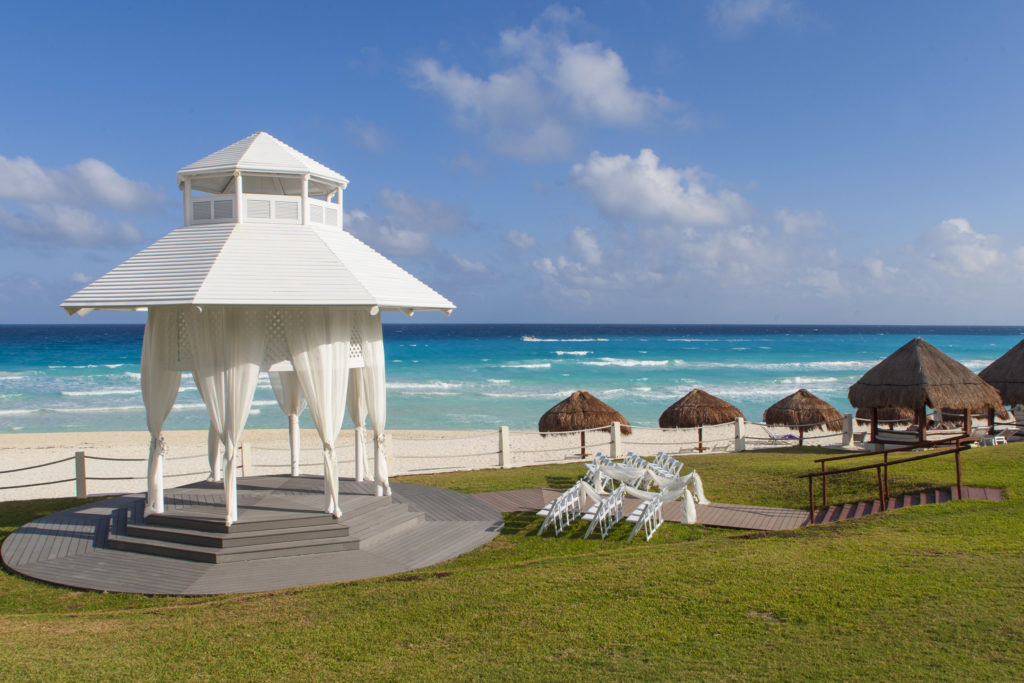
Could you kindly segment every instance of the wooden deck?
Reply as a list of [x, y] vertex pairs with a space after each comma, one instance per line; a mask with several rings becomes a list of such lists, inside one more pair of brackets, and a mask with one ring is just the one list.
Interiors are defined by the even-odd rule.
[[[774, 531], [794, 529], [810, 525], [810, 515], [806, 510], [714, 503], [696, 505], [697, 518], [696, 523], [708, 526], [759, 531]], [[479, 499], [504, 512], [534, 511], [539, 509], [556, 498], [562, 492], [554, 489], [523, 489], [519, 490], [473, 494]], [[857, 518], [883, 511], [881, 503], [876, 500], [835, 506], [815, 510], [815, 525]], [[892, 510], [916, 505], [942, 503], [957, 499], [956, 488], [919, 492], [890, 498], [886, 509]], [[967, 500], [1002, 501], [1002, 493], [999, 489], [963, 487], [963, 498]], [[673, 501], [663, 505], [663, 516], [666, 521], [683, 522], [681, 502]], [[625, 515], [631, 513], [642, 501], [635, 498], [625, 498], [623, 507]]]
[[[319, 510], [324, 498], [322, 477], [265, 476], [239, 479], [239, 525], [225, 534], [229, 537], [278, 533], [283, 519], [292, 539], [273, 539], [259, 550], [264, 556], [268, 547], [280, 556], [232, 557], [230, 563], [211, 558], [201, 561], [113, 549], [110, 538], [128, 538], [129, 527], [147, 528], [150, 536], [162, 525], [145, 523], [141, 516], [143, 497], [138, 494], [118, 497], [55, 513], [25, 525], [8, 536], [0, 550], [4, 565], [12, 571], [45, 582], [77, 588], [134, 593], [185, 595], [253, 592], [382, 576], [430, 566], [468, 552], [497, 536], [504, 523], [497, 509], [471, 496], [432, 487], [393, 483], [391, 498], [374, 497], [372, 483], [341, 480], [342, 519], [338, 523]], [[204, 531], [193, 523], [223, 524], [222, 486], [203, 482], [167, 491], [165, 514], [175, 524], [188, 517], [180, 533], [216, 537], [217, 529]], [[301, 534], [333, 525], [343, 526], [346, 541], [329, 553], [312, 545], [305, 553], [301, 549]], [[164, 537], [154, 541], [164, 552], [181, 544]]]

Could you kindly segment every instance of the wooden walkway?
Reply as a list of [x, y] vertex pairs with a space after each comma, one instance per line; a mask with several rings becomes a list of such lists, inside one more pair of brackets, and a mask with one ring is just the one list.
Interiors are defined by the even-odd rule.
[[[806, 510], [714, 503], [696, 505], [697, 518], [696, 523], [707, 526], [758, 531], [774, 531], [800, 528], [810, 525], [810, 515]], [[524, 489], [509, 491], [479, 493], [474, 496], [503, 512], [536, 511], [559, 496], [561, 491], [553, 489]], [[835, 506], [815, 510], [815, 524], [854, 519], [883, 511], [881, 503], [876, 500]], [[927, 491], [890, 498], [886, 509], [892, 510], [911, 506], [946, 502], [958, 499], [954, 488]], [[964, 500], [1002, 501], [1002, 493], [999, 489], [963, 487]], [[683, 522], [681, 502], [673, 501], [663, 505], [663, 516], [666, 521]], [[625, 515], [631, 513], [642, 501], [635, 498], [625, 498], [623, 507]]]
[[[348, 513], [353, 515], [344, 549], [325, 553], [312, 547], [307, 554], [297, 553], [293, 539], [286, 556], [228, 562], [200, 561], [112, 549], [110, 538], [123, 537], [129, 525], [146, 526], [141, 518], [142, 496], [135, 493], [55, 513], [26, 524], [8, 536], [0, 549], [4, 565], [12, 571], [45, 582], [82, 589], [151, 594], [190, 595], [254, 592], [375, 577], [422, 568], [456, 557], [493, 539], [504, 527], [500, 511], [471, 496], [433, 487], [393, 483], [391, 498], [375, 498], [372, 483], [341, 480], [342, 526]], [[330, 516], [319, 512], [323, 499], [322, 477], [265, 476], [239, 479], [239, 522], [265, 525], [286, 517], [308, 522], [311, 514], [322, 514], [321, 526], [335, 522]], [[203, 482], [166, 491], [166, 515], [205, 518], [223, 523], [222, 485]], [[358, 521], [355, 510], [368, 505], [375, 510]], [[387, 507], [402, 508], [389, 515]], [[280, 552], [283, 544], [278, 543], [273, 551]], [[381, 517], [395, 522], [380, 523]], [[259, 534], [271, 531], [240, 532]], [[185, 529], [183, 533], [203, 533]]]

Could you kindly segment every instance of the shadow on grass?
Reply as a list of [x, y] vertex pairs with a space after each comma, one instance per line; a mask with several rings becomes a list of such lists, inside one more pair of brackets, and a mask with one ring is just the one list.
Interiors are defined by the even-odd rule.
[[573, 486], [581, 477], [568, 474], [552, 474], [545, 477], [548, 488], [560, 490], [566, 490]]
[[515, 535], [536, 534], [539, 527], [542, 522], [542, 518], [532, 511], [522, 511], [520, 512], [507, 513], [504, 515], [505, 523], [500, 535]]

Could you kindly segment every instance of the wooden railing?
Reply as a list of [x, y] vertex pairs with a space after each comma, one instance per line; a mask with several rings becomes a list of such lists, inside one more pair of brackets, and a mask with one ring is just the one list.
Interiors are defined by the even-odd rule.
[[[921, 444], [884, 450], [879, 452], [860, 453], [816, 459], [814, 463], [820, 463], [821, 471], [800, 475], [799, 478], [807, 478], [810, 504], [810, 524], [814, 524], [815, 505], [814, 478], [821, 477], [822, 484], [822, 507], [827, 508], [827, 476], [866, 470], [875, 469], [879, 492], [879, 500], [883, 510], [887, 509], [889, 498], [889, 488], [888, 467], [954, 453], [956, 468], [956, 484], [958, 497], [962, 499], [962, 476], [960, 452], [971, 439], [969, 435], [960, 435], [943, 441], [930, 442], [923, 447], [934, 448], [945, 446], [953, 446], [942, 450], [933, 451], [909, 457], [890, 459], [890, 454], [915, 450], [922, 448]], [[826, 463], [842, 460], [869, 457], [882, 455], [881, 462], [833, 470], [826, 470]]]

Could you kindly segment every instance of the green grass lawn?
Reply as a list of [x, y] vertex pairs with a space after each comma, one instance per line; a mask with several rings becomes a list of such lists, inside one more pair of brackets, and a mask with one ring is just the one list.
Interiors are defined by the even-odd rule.
[[[964, 457], [964, 484], [1003, 488], [1005, 503], [963, 502], [917, 507], [804, 530], [766, 534], [665, 524], [650, 543], [624, 541], [629, 529], [622, 524], [607, 541], [581, 540], [582, 521], [561, 538], [535, 536], [541, 520], [531, 513], [506, 515], [506, 531], [490, 544], [445, 564], [406, 575], [254, 595], [176, 598], [90, 593], [52, 587], [0, 573], [0, 680], [167, 679], [549, 679], [840, 680], [878, 678], [909, 680], [1021, 680], [1024, 666], [1024, 443], [968, 451]], [[825, 451], [806, 448], [774, 453], [708, 455], [684, 459], [701, 473], [708, 497], [713, 501], [807, 508], [807, 483], [798, 479]], [[467, 492], [571, 484], [584, 471], [580, 464], [407, 477], [403, 481], [441, 486]], [[892, 468], [892, 494], [950, 485], [955, 481], [951, 456]], [[69, 499], [0, 504], [0, 538], [30, 519], [82, 502]], [[869, 499], [877, 492], [873, 470], [829, 480], [830, 503]]]

